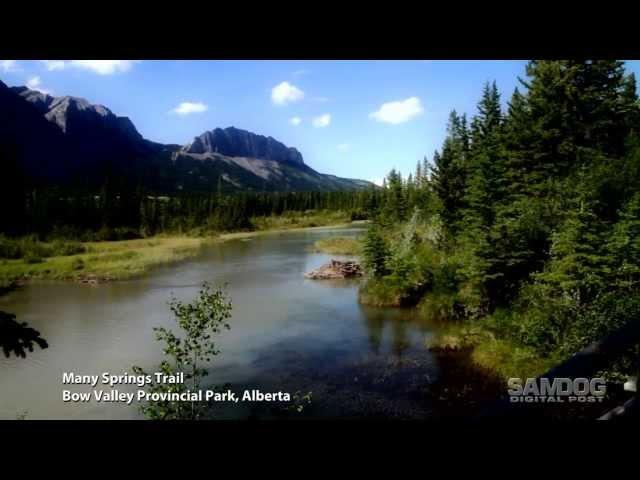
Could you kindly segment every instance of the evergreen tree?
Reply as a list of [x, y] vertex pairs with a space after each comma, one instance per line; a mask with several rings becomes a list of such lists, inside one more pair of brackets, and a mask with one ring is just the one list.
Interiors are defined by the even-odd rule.
[[401, 174], [397, 170], [392, 169], [386, 178], [385, 200], [382, 214], [384, 223], [392, 223], [406, 220], [407, 214], [407, 205], [406, 190], [402, 180]]
[[637, 291], [640, 280], [640, 192], [636, 193], [621, 212], [620, 219], [615, 225], [610, 239], [608, 243], [608, 250], [610, 253], [613, 266], [613, 283], [618, 286], [628, 291]]
[[363, 245], [363, 261], [365, 268], [370, 275], [375, 278], [384, 276], [388, 273], [386, 265], [389, 258], [389, 250], [381, 233], [380, 227], [376, 225], [372, 225], [367, 231]]
[[465, 117], [459, 117], [455, 110], [450, 113], [447, 135], [442, 148], [442, 153], [435, 152], [433, 160], [434, 165], [432, 172], [431, 184], [442, 205], [441, 215], [446, 227], [451, 233], [455, 233], [458, 223], [462, 217], [462, 211], [465, 205], [464, 197], [467, 184], [468, 167], [467, 163], [468, 149], [468, 135]]

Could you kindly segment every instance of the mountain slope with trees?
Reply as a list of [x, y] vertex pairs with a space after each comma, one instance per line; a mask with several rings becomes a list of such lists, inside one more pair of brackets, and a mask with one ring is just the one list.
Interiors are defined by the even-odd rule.
[[24, 87], [8, 87], [0, 81], [0, 146], [5, 157], [19, 168], [25, 181], [34, 185], [95, 189], [103, 188], [106, 182], [119, 183], [126, 180], [131, 187], [142, 188], [156, 193], [169, 194], [176, 191], [211, 192], [221, 189], [226, 192], [255, 191], [282, 191], [343, 190], [368, 188], [371, 183], [320, 174], [305, 164], [300, 152], [275, 140], [232, 127], [212, 130], [197, 137], [188, 146], [164, 145], [144, 139], [129, 118], [116, 115], [104, 106], [91, 104], [85, 99], [69, 96], [55, 97]]

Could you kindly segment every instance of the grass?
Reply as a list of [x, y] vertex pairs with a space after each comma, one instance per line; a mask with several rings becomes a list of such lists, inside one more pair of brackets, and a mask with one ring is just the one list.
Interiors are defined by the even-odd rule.
[[347, 212], [339, 211], [329, 211], [321, 210], [319, 211], [295, 212], [287, 212], [282, 215], [275, 216], [255, 217], [250, 220], [255, 229], [259, 231], [268, 230], [281, 230], [295, 228], [304, 228], [351, 223], [351, 217]]
[[182, 260], [195, 255], [208, 240], [201, 238], [177, 237], [152, 237], [154, 238], [121, 241], [89, 242], [82, 244], [86, 253], [55, 256], [35, 259], [28, 257], [21, 259], [8, 259], [0, 260], [0, 286], [6, 286], [17, 281], [28, 279], [80, 280], [90, 278], [98, 280], [114, 280], [130, 278], [139, 275], [156, 266]]
[[56, 240], [49, 242], [44, 242], [38, 241], [34, 235], [13, 239], [0, 234], [0, 258], [13, 259], [28, 259], [32, 263], [40, 263], [41, 259], [48, 257], [71, 255], [84, 252], [86, 249], [79, 241]]
[[156, 266], [176, 262], [196, 255], [204, 245], [217, 241], [225, 241], [273, 231], [343, 224], [349, 223], [351, 219], [349, 213], [337, 211], [309, 211], [305, 212], [289, 212], [281, 216], [257, 217], [252, 220], [255, 230], [251, 232], [241, 232], [221, 234], [216, 233], [185, 235], [164, 235], [143, 239], [81, 242], [75, 241], [58, 240], [51, 242], [39, 242], [33, 237], [10, 239], [0, 235], [0, 290], [11, 287], [17, 282], [28, 280], [62, 280], [81, 281], [87, 279], [94, 279], [98, 281], [120, 280], [139, 276]]
[[404, 284], [392, 276], [388, 276], [381, 279], [370, 278], [361, 284], [359, 291], [359, 302], [364, 305], [379, 307], [408, 307], [415, 306], [422, 295], [422, 285], [410, 285]]
[[375, 279], [369, 279], [362, 284], [359, 290], [359, 302], [364, 305], [379, 307], [398, 307], [403, 305], [402, 298], [403, 291], [400, 287], [389, 282]]
[[361, 252], [362, 245], [359, 239], [347, 237], [333, 237], [319, 240], [314, 243], [314, 250], [317, 252], [336, 255], [359, 255]]
[[557, 364], [559, 359], [550, 357], [542, 358], [531, 348], [525, 347], [507, 339], [498, 337], [485, 326], [482, 320], [450, 323], [439, 331], [436, 336], [429, 340], [427, 346], [434, 350], [458, 350], [467, 349], [471, 350], [470, 358], [473, 363], [485, 370], [493, 373], [506, 380], [511, 377], [518, 377], [525, 378], [538, 376]]

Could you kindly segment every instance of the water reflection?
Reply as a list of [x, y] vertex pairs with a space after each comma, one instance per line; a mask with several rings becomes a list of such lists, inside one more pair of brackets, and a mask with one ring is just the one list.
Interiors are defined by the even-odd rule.
[[387, 341], [390, 346], [390, 353], [400, 362], [414, 347], [421, 347], [433, 330], [428, 321], [416, 314], [414, 310], [406, 308], [400, 309], [361, 307], [363, 320], [366, 327], [370, 350], [375, 356], [384, 354], [381, 348]]

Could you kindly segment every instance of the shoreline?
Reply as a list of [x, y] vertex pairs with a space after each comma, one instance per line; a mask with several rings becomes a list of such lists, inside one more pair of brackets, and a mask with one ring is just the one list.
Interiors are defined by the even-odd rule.
[[364, 221], [354, 221], [307, 227], [279, 228], [225, 233], [209, 236], [163, 235], [140, 239], [84, 243], [87, 252], [72, 255], [49, 257], [36, 264], [28, 264], [23, 259], [9, 260], [0, 260], [0, 295], [20, 286], [42, 282], [56, 281], [88, 284], [93, 286], [114, 281], [126, 280], [142, 276], [158, 266], [178, 263], [196, 256], [205, 248], [214, 244], [266, 235], [300, 231], [309, 231], [327, 228], [338, 228], [367, 223]]
[[368, 221], [360, 220], [355, 221], [335, 224], [330, 224], [318, 226], [285, 228], [281, 228], [261, 230], [255, 230], [243, 232], [233, 232], [220, 234], [217, 238], [213, 236], [214, 240], [222, 242], [239, 239], [249, 238], [262, 235], [284, 233], [300, 231], [310, 231], [328, 228], [338, 228], [347, 227], [353, 225], [364, 225]]

